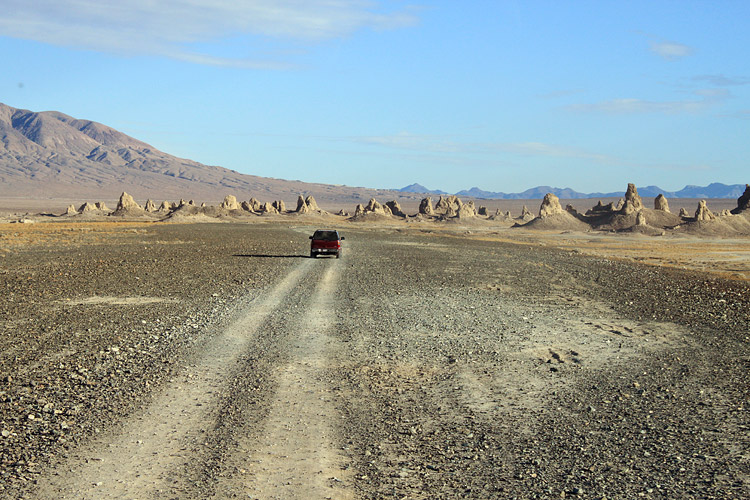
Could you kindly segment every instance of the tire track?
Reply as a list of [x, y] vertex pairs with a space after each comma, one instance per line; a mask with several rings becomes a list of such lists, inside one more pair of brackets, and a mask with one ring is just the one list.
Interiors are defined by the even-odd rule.
[[185, 468], [191, 460], [194, 443], [201, 444], [205, 432], [214, 422], [220, 401], [221, 388], [258, 330], [311, 271], [313, 262], [305, 259], [265, 295], [254, 300], [246, 313], [210, 343], [202, 357], [162, 391], [145, 411], [132, 417], [118, 433], [93, 443], [88, 447], [77, 452], [58, 471], [40, 479], [37, 498], [127, 498], [131, 499], [157, 497], [174, 487], [172, 471]]
[[275, 377], [278, 383], [276, 393], [271, 397], [268, 416], [254, 435], [240, 437], [238, 446], [225, 463], [227, 469], [240, 472], [223, 476], [216, 487], [223, 495], [266, 499], [327, 498], [353, 498], [351, 475], [337, 438], [339, 417], [336, 407], [336, 399], [325, 379], [325, 373], [338, 346], [335, 340], [328, 334], [334, 326], [334, 292], [340, 266], [333, 262], [325, 262], [326, 267], [310, 302], [303, 313], [292, 322], [294, 334], [289, 338], [289, 363], [278, 368]]

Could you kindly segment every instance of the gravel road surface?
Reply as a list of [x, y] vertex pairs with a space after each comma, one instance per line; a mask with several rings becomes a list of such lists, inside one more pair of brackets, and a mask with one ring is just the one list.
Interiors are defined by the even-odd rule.
[[540, 246], [490, 242], [469, 234], [414, 228], [342, 227], [347, 250], [342, 258], [308, 258], [310, 226], [227, 224], [185, 224], [83, 225], [14, 245], [0, 259], [0, 281], [3, 287], [0, 369], [0, 493], [3, 498], [555, 498], [750, 498], [750, 288], [745, 282], [724, 280], [697, 273], [610, 260]]

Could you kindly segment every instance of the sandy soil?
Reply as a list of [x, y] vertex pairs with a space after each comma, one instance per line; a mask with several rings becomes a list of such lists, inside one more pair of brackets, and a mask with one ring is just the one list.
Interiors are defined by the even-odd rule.
[[[643, 238], [479, 230], [472, 227], [342, 225], [347, 247], [343, 259], [307, 259], [311, 227], [301, 219], [295, 222], [193, 224], [107, 223], [0, 225], [0, 278], [3, 288], [0, 364], [1, 497], [8, 498], [538, 498], [739, 498], [750, 496], [748, 418], [750, 295], [741, 241]], [[724, 248], [739, 258], [717, 254]]]

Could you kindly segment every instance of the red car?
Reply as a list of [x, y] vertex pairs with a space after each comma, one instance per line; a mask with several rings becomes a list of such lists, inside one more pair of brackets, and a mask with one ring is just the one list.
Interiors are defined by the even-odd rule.
[[313, 235], [309, 237], [312, 240], [310, 254], [311, 258], [315, 258], [316, 256], [321, 254], [326, 255], [335, 255], [337, 259], [341, 257], [342, 249], [341, 241], [345, 239], [344, 237], [339, 235], [338, 231], [334, 230], [316, 230]]

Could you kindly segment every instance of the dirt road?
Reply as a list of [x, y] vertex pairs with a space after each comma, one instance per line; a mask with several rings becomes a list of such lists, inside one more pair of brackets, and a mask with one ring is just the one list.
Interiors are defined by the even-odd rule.
[[[343, 259], [304, 259], [307, 228], [266, 227], [253, 236], [243, 227], [206, 225], [199, 237], [178, 227], [150, 229], [136, 241], [124, 240], [116, 258], [133, 266], [157, 302], [125, 303], [77, 300], [67, 320], [68, 331], [88, 331], [78, 318], [85, 308], [105, 316], [116, 307], [150, 325], [172, 308], [171, 329], [149, 344], [154, 330], [121, 330], [117, 349], [90, 347], [99, 354], [87, 362], [85, 347], [66, 337], [46, 335], [77, 353], [50, 358], [36, 354], [37, 366], [26, 371], [33, 354], [18, 349], [3, 358], [5, 371], [14, 373], [4, 392], [3, 425], [8, 442], [24, 441], [40, 449], [33, 462], [5, 484], [5, 494], [41, 498], [544, 498], [574, 495], [583, 498], [738, 498], [750, 496], [749, 384], [748, 285], [683, 272], [609, 261], [551, 249], [478, 241], [455, 236], [386, 229], [349, 230]], [[54, 373], [48, 365], [79, 359], [85, 374], [133, 344], [142, 358], [174, 359], [151, 365], [135, 356], [120, 361], [113, 373], [141, 368], [154, 382], [144, 387], [140, 373], [105, 385], [106, 374], [85, 387], [88, 400], [122, 392], [105, 419], [96, 407], [73, 414], [63, 408], [79, 389], [58, 389], [52, 412], [32, 412], [34, 425], [13, 419], [30, 411], [11, 406], [21, 396], [51, 403]], [[152, 246], [191, 248], [182, 257], [210, 268], [203, 278], [193, 277], [193, 298], [179, 308], [165, 300], [182, 300], [173, 292], [155, 290], [168, 277], [144, 262], [137, 248], [145, 240]], [[48, 442], [60, 422], [82, 429], [77, 439]], [[191, 265], [171, 270], [173, 283], [190, 277]], [[84, 259], [102, 260], [98, 250]], [[267, 240], [291, 242], [280, 247]], [[51, 382], [29, 384], [40, 377]]]

